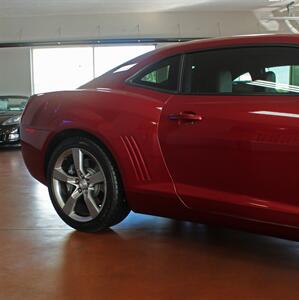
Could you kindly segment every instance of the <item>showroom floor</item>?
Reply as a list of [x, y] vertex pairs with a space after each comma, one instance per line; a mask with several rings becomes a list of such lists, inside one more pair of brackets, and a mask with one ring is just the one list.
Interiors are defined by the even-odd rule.
[[1, 149], [0, 154], [0, 190], [1, 194], [0, 237], [0, 299], [130, 299], [231, 299], [263, 299], [299, 299], [299, 243], [273, 238], [223, 229], [215, 229], [186, 222], [180, 222], [155, 217], [132, 214], [125, 221], [108, 232], [97, 234], [87, 234], [74, 231], [65, 225], [56, 215], [48, 197], [46, 188], [35, 181], [27, 172], [18, 149]]

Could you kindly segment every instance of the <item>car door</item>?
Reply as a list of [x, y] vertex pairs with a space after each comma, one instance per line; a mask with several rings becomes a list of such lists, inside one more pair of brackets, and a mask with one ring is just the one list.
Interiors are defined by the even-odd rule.
[[177, 193], [187, 206], [193, 209], [227, 214], [245, 218], [265, 219], [265, 215], [271, 221], [281, 221], [281, 212], [298, 214], [299, 194], [299, 125], [298, 48], [278, 47], [252, 47], [193, 53], [185, 55], [184, 74], [181, 93], [171, 96], [163, 109], [159, 129], [159, 137], [163, 154], [170, 173], [175, 183]]

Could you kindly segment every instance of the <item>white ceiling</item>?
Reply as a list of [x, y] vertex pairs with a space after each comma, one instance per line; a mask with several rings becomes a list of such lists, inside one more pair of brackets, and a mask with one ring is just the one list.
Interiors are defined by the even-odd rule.
[[244, 10], [252, 10], [264, 8], [268, 8], [280, 6], [291, 2], [291, 0], [287, 1], [283, 0], [200, 0], [58, 0], [0, 0], [0, 15], [9, 17], [16, 16], [44, 15], [71, 14], [113, 13], [140, 12], [182, 11], [202, 11], [217, 10], [221, 11]]

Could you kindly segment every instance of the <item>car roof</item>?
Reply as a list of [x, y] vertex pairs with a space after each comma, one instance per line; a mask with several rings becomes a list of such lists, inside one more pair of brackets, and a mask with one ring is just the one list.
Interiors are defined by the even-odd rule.
[[269, 44], [280, 45], [284, 45], [288, 44], [293, 45], [299, 44], [299, 39], [298, 35], [292, 34], [261, 34], [257, 35], [249, 35], [229, 37], [215, 38], [203, 39], [195, 40], [187, 42], [177, 43], [174, 45], [167, 46], [156, 50], [156, 54], [165, 56], [177, 53], [190, 52], [198, 50], [207, 49], [221, 48], [238, 46], [255, 45], [265, 45]]

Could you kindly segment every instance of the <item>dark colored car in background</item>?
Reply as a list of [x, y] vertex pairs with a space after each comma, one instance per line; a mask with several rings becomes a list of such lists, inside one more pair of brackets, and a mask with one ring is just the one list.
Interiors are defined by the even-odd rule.
[[28, 100], [28, 97], [24, 96], [11, 95], [13, 96], [7, 95], [9, 96], [0, 96], [0, 145], [20, 144], [20, 137], [19, 126], [22, 113]]

